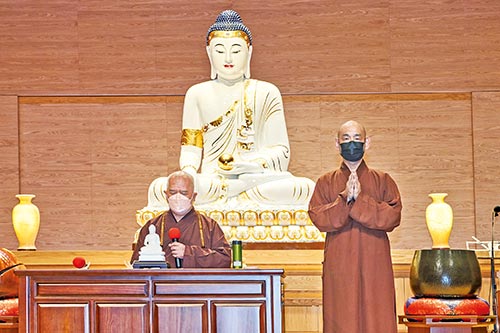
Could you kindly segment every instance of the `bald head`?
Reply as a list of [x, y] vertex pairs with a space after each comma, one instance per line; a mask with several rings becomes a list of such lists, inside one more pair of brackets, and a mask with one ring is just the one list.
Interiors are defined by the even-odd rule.
[[339, 143], [350, 141], [365, 141], [366, 137], [366, 131], [365, 127], [356, 121], [350, 120], [341, 125], [337, 134], [337, 138]]
[[370, 147], [370, 138], [366, 136], [366, 131], [363, 125], [351, 119], [340, 126], [335, 143], [344, 161], [352, 171], [356, 169], [361, 162], [365, 151]]

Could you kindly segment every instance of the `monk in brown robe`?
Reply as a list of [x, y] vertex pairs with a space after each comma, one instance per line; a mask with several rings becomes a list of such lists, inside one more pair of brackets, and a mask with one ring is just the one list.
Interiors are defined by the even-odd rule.
[[[170, 267], [176, 267], [174, 259], [178, 258], [182, 260], [182, 268], [229, 268], [231, 264], [231, 248], [224, 235], [222, 230], [216, 221], [195, 211], [193, 206], [196, 196], [194, 189], [194, 178], [189, 174], [179, 170], [169, 176], [167, 188], [165, 192], [170, 209], [150, 220], [141, 228], [136, 246], [131, 258], [131, 264], [139, 258], [139, 253], [149, 232], [149, 226], [153, 224], [160, 236], [160, 242], [165, 253], [165, 258]], [[177, 242], [173, 242], [169, 237], [170, 228], [178, 228], [181, 236]]]
[[321, 231], [326, 233], [323, 268], [323, 333], [397, 333], [394, 280], [389, 239], [387, 234], [400, 224], [402, 205], [399, 191], [395, 182], [387, 173], [368, 168], [363, 159], [364, 151], [369, 148], [370, 141], [363, 126], [355, 121], [348, 121], [341, 126], [336, 139], [336, 145], [343, 159], [341, 167], [320, 177], [317, 182], [309, 207], [309, 215], [315, 226]]

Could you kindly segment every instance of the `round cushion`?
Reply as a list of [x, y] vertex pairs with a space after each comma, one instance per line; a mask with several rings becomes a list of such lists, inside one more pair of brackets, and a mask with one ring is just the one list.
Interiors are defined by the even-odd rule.
[[488, 316], [490, 311], [490, 307], [488, 302], [480, 297], [468, 298], [421, 298], [411, 297], [405, 302], [404, 311], [406, 315], [448, 315], [452, 316], [467, 315]]
[[6, 299], [0, 300], [0, 316], [17, 316], [19, 315], [18, 306], [18, 298], [13, 298], [9, 299]]

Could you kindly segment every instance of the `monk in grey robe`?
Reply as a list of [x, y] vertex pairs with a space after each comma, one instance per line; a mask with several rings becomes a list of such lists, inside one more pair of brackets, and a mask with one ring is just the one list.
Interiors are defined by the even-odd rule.
[[375, 333], [397, 333], [394, 280], [389, 239], [387, 234], [400, 224], [402, 205], [399, 191], [395, 182], [388, 174], [368, 167], [363, 159], [364, 151], [369, 148], [370, 141], [363, 126], [357, 122], [349, 121], [342, 125], [336, 139], [336, 145], [340, 150], [343, 161], [341, 167], [320, 177], [317, 182], [309, 207], [309, 214], [312, 221], [319, 230], [326, 233], [323, 268], [323, 333], [348, 333], [352, 332]]
[[[144, 241], [149, 232], [149, 226], [154, 225], [160, 237], [160, 242], [165, 253], [165, 261], [172, 267], [176, 267], [174, 259], [178, 258], [182, 260], [182, 268], [231, 268], [231, 249], [222, 230], [216, 221], [196, 211], [192, 206], [196, 196], [194, 189], [193, 177], [187, 173], [180, 171], [169, 176], [166, 194], [170, 209], [150, 220], [141, 228], [135, 248], [131, 258], [131, 263], [138, 259], [140, 250], [144, 245]], [[180, 232], [180, 239], [174, 243], [169, 237], [170, 228], [178, 228]]]

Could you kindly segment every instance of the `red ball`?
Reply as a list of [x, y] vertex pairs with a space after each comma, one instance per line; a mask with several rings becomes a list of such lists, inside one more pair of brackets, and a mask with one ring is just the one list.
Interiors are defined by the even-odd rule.
[[75, 257], [72, 262], [74, 267], [79, 268], [83, 268], [86, 264], [86, 262], [84, 258], [82, 257]]

